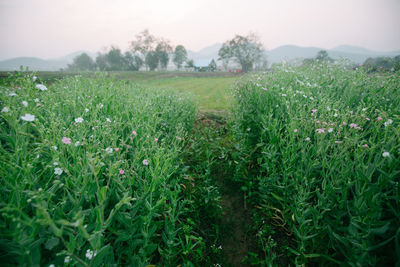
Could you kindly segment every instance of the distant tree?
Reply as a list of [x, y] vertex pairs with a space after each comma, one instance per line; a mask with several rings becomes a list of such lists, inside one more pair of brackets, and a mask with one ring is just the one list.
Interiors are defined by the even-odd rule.
[[260, 57], [255, 63], [255, 70], [258, 71], [264, 71], [268, 69], [268, 62], [267, 57], [265, 53], [263, 53]]
[[90, 56], [85, 53], [83, 53], [73, 59], [73, 63], [68, 65], [68, 70], [81, 71], [89, 70], [90, 71], [95, 70], [96, 66], [96, 64]]
[[363, 64], [363, 68], [367, 70], [369, 72], [386, 71], [390, 70], [395, 67], [394, 60], [396, 60], [389, 57], [377, 57], [375, 58], [369, 58], [365, 60]]
[[217, 67], [216, 63], [214, 59], [211, 59], [213, 60], [209, 63], [208, 67], [210, 71], [215, 71]]
[[118, 70], [122, 70], [124, 69], [125, 61], [120, 49], [115, 47], [111, 47], [111, 48], [107, 54], [106, 53], [107, 66], [107, 70], [114, 71]]
[[149, 67], [146, 62], [146, 59], [147, 55], [150, 51], [154, 51], [154, 47], [156, 42], [156, 37], [150, 34], [148, 30], [147, 29], [135, 36], [137, 38], [133, 41], [132, 41], [130, 45], [132, 52], [139, 53], [141, 54], [147, 67]]
[[177, 67], [179, 69], [181, 68], [183, 63], [186, 61], [187, 57], [187, 52], [183, 45], [179, 45], [175, 48], [174, 52], [173, 61], [174, 63]]
[[242, 68], [242, 72], [247, 72], [252, 70], [256, 62], [260, 60], [262, 56], [263, 52], [263, 46], [258, 37], [254, 34], [248, 34], [247, 36], [243, 36], [237, 35], [231, 40], [226, 41], [222, 46], [219, 51], [218, 55], [220, 60], [232, 60], [239, 64]]
[[192, 59], [188, 59], [186, 62], [186, 66], [184, 67], [189, 68], [194, 68], [195, 67], [194, 62], [194, 60]]
[[159, 58], [156, 52], [155, 51], [151, 51], [147, 53], [145, 60], [146, 65], [149, 67], [150, 71], [152, 71], [156, 69], [159, 64]]
[[393, 65], [393, 67], [395, 71], [399, 71], [400, 69], [400, 55], [399, 55], [395, 57], [394, 56], [393, 62], [394, 67]]
[[124, 70], [137, 71], [138, 71], [143, 64], [144, 63], [142, 59], [138, 55], [131, 53], [128, 51], [124, 53], [124, 58], [125, 66]]
[[172, 53], [172, 48], [168, 40], [162, 39], [160, 39], [155, 49], [155, 51], [159, 60], [160, 67], [163, 69], [166, 69], [168, 65], [169, 59], [169, 54]]
[[98, 69], [102, 71], [103, 71], [107, 70], [108, 66], [107, 59], [106, 60], [106, 55], [104, 54], [98, 53], [97, 57], [96, 58], [96, 64]]
[[315, 58], [316, 60], [321, 61], [325, 61], [332, 62], [335, 61], [331, 58], [329, 56], [327, 52], [328, 51], [322, 50], [320, 50], [317, 54]]

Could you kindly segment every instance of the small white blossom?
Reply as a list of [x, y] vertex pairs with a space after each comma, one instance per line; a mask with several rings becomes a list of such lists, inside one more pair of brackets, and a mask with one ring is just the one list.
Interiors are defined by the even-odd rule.
[[2, 107], [4, 108], [0, 111], [5, 113], [9, 112], [9, 108], [7, 107]]
[[86, 113], [90, 111], [89, 110], [88, 108], [85, 108], [85, 111]]
[[70, 256], [66, 256], [64, 260], [64, 263], [69, 263], [71, 259], [71, 257]]
[[387, 119], [389, 120], [384, 123], [385, 127], [393, 123], [394, 122], [390, 119]]
[[99, 107], [102, 108], [105, 106], [102, 104], [100, 104]]
[[22, 105], [26, 107], [28, 106], [28, 102], [26, 101], [22, 101]]
[[55, 267], [55, 265], [53, 264], [51, 264], [47, 267]]
[[52, 149], [57, 150], [57, 146], [52, 146]]
[[111, 122], [110, 118], [106, 118], [106, 121], [110, 123], [111, 123]]
[[62, 169], [57, 167], [57, 168], [54, 169], [54, 174], [59, 175], [60, 175], [64, 172], [63, 171]]
[[35, 100], [34, 98], [34, 102], [37, 102], [35, 103], [39, 102], [39, 100], [37, 97]]
[[337, 117], [339, 115], [336, 113], [332, 116]]
[[109, 147], [108, 147], [104, 150], [108, 153], [111, 154], [113, 151], [113, 149]]
[[327, 110], [327, 111], [331, 111], [331, 109], [328, 105]]
[[7, 95], [11, 96], [16, 96], [18, 95], [14, 92], [12, 92]]
[[333, 128], [329, 128], [328, 131], [329, 133], [333, 132]]
[[31, 114], [27, 114], [29, 113], [25, 114], [25, 115], [20, 117], [21, 119], [25, 121], [29, 121], [30, 122], [35, 120], [35, 116]]
[[47, 90], [47, 87], [45, 85], [41, 84], [37, 84], [36, 87], [38, 89], [42, 91], [43, 91]]
[[383, 152], [382, 155], [384, 157], [389, 157], [390, 155], [390, 153], [388, 152]]
[[34, 76], [32, 77], [33, 81], [36, 81], [38, 79], [36, 78], [38, 77]]
[[53, 162], [54, 167], [55, 166], [58, 166], [60, 164], [57, 162]]
[[76, 141], [75, 146], [76, 147], [80, 145], [80, 142], [78, 141]]
[[96, 256], [96, 252], [91, 251], [93, 250], [88, 249], [86, 252], [85, 256], [90, 260], [95, 256]]
[[75, 122], [78, 123], [82, 123], [83, 122], [83, 118], [79, 117], [77, 118], [75, 118]]

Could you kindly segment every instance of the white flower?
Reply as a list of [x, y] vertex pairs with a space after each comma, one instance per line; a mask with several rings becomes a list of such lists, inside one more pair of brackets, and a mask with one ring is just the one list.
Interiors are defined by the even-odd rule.
[[33, 81], [36, 81], [38, 79], [36, 78], [38, 77], [34, 76], [32, 77]]
[[394, 122], [390, 119], [387, 119], [389, 120], [384, 123], [385, 127], [393, 123]]
[[111, 123], [111, 120], [108, 118], [106, 118], [106, 121], [110, 123]]
[[66, 256], [64, 260], [64, 263], [69, 263], [71, 259], [71, 257], [70, 256]]
[[100, 104], [99, 107], [102, 108], [105, 106], [102, 104]]
[[26, 107], [28, 106], [28, 102], [26, 101], [22, 101], [22, 105]]
[[328, 131], [329, 133], [333, 132], [333, 128], [329, 128]]
[[64, 172], [63, 171], [62, 169], [57, 167], [57, 168], [54, 169], [54, 174], [59, 175], [60, 175]]
[[366, 111], [367, 109], [368, 108], [363, 108], [362, 111]]
[[14, 92], [12, 92], [7, 95], [11, 96], [16, 96], [18, 95]]
[[75, 122], [78, 123], [82, 123], [83, 122], [83, 118], [79, 117], [77, 118], [75, 118]]
[[54, 167], [55, 166], [58, 166], [59, 165], [58, 162], [53, 162]]
[[96, 252], [91, 251], [93, 250], [88, 249], [86, 252], [85, 256], [90, 260], [95, 256], [96, 256]]
[[113, 151], [113, 149], [109, 147], [108, 147], [104, 150], [108, 153], [111, 154]]
[[51, 264], [47, 267], [55, 267], [55, 265], [53, 264]]
[[4, 108], [0, 111], [5, 113], [9, 112], [9, 108], [7, 107], [2, 107]]
[[51, 147], [55, 150], [57, 150], [57, 146], [53, 146]]
[[288, 95], [284, 94], [280, 94], [284, 97], [286, 97]]
[[332, 116], [337, 117], [339, 115], [336, 113]]
[[31, 114], [27, 114], [29, 113], [25, 114], [25, 115], [20, 117], [21, 119], [25, 121], [29, 121], [30, 122], [35, 120], [35, 116]]
[[47, 87], [45, 85], [41, 84], [37, 84], [36, 87], [38, 89], [42, 91], [43, 91], [47, 90]]
[[34, 102], [37, 102], [35, 103], [39, 102], [39, 100], [37, 97], [35, 100], [34, 98]]
[[315, 100], [314, 99], [312, 96], [308, 98], [311, 100]]
[[331, 111], [331, 109], [328, 105], [327, 110], [327, 111]]
[[85, 108], [85, 111], [86, 113], [90, 111], [89, 110], [88, 108]]
[[382, 155], [384, 157], [389, 157], [390, 155], [390, 153], [388, 152], [383, 152]]
[[78, 141], [76, 141], [75, 146], [76, 147], [80, 145], [80, 142]]

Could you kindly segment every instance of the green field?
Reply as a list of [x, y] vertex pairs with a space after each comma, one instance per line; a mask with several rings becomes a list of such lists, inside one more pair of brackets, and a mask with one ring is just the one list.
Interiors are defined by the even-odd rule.
[[270, 72], [238, 76], [228, 73], [142, 72], [90, 73], [15, 73], [11, 76], [0, 74], [0, 261], [3, 266], [330, 266], [395, 266], [400, 263], [400, 91], [400, 72], [390, 72], [371, 75], [360, 69], [351, 69], [346, 65], [316, 63], [302, 66], [278, 65]]

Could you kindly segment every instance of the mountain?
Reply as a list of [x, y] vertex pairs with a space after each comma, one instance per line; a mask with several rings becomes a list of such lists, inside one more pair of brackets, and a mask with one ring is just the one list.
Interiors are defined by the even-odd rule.
[[194, 60], [196, 66], [207, 66], [211, 61], [213, 58], [216, 62], [218, 58], [218, 52], [222, 45], [221, 43], [216, 43], [214, 44], [206, 47], [196, 52], [190, 50], [186, 51], [188, 52], [188, 58]]
[[271, 51], [266, 51], [268, 59], [270, 63], [277, 63], [283, 60], [287, 60], [288, 61], [296, 59], [313, 58], [321, 50], [326, 50], [331, 58], [337, 60], [343, 58], [348, 59], [356, 63], [360, 63], [364, 62], [367, 58], [372, 57], [392, 57], [400, 55], [400, 51], [381, 52], [369, 50], [362, 47], [343, 45], [328, 50], [326, 49], [314, 47], [303, 47], [292, 45], [286, 45], [270, 50]]
[[72, 63], [73, 59], [77, 56], [83, 53], [86, 53], [93, 58], [95, 58], [95, 54], [89, 52], [83, 51], [78, 51], [59, 58], [49, 59], [46, 60], [34, 57], [21, 57], [13, 58], [1, 61], [0, 62], [0, 71], [19, 70], [22, 65], [24, 68], [29, 67], [29, 70], [38, 71], [57, 71], [62, 68], [66, 68], [68, 64]]

